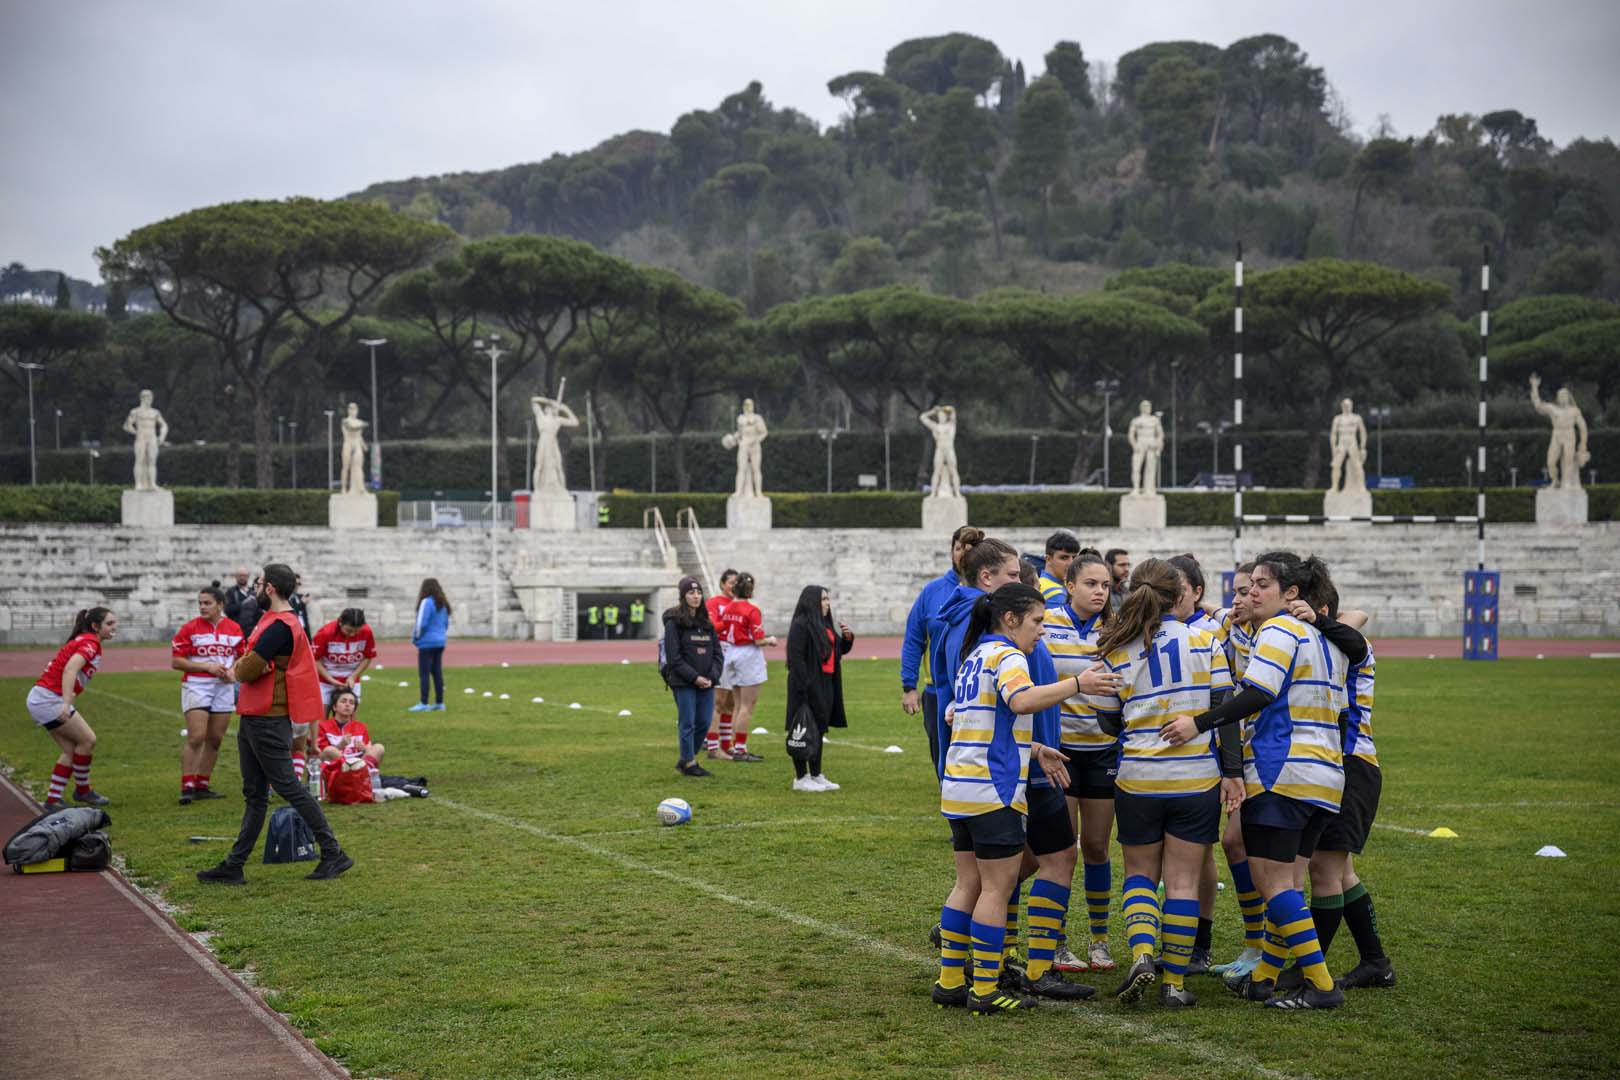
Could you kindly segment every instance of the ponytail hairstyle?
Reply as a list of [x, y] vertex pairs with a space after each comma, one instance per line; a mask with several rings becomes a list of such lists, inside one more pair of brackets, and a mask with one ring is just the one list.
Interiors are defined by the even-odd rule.
[[756, 582], [754, 576], [747, 572], [742, 572], [737, 575], [737, 579], [732, 590], [732, 598], [736, 599], [747, 600], [753, 596]]
[[1162, 618], [1175, 604], [1182, 580], [1179, 571], [1168, 561], [1150, 557], [1135, 566], [1128, 581], [1126, 596], [1113, 619], [1100, 633], [1097, 648], [1099, 654], [1105, 656], [1120, 647], [1143, 641], [1158, 625]]
[[357, 716], [360, 703], [360, 697], [352, 687], [343, 687], [335, 692], [328, 707], [327, 714], [329, 718], [336, 716], [335, 704], [336, 706], [338, 699], [346, 695], [354, 698]]
[[1167, 561], [1183, 576], [1195, 593], [1195, 607], [1203, 602], [1205, 591], [1205, 578], [1200, 566], [1192, 554], [1183, 554], [1170, 557]]
[[218, 580], [214, 580], [208, 585], [203, 587], [198, 590], [199, 595], [206, 594], [211, 596], [222, 609], [225, 603], [225, 594]]
[[1002, 564], [1009, 558], [1018, 559], [1018, 553], [1012, 546], [996, 538], [986, 537], [977, 542], [964, 556], [962, 562], [962, 579], [967, 586], [977, 588], [982, 572]]
[[346, 608], [340, 614], [338, 620], [339, 624], [357, 628], [366, 626], [365, 612], [361, 608]]
[[1255, 567], [1266, 567], [1277, 581], [1280, 592], [1286, 592], [1289, 587], [1297, 587], [1299, 598], [1315, 605], [1313, 598], [1321, 589], [1324, 581], [1329, 588], [1332, 584], [1326, 563], [1314, 555], [1304, 559], [1291, 552], [1275, 551], [1260, 555], [1255, 561]]
[[1314, 572], [1308, 594], [1301, 594], [1315, 611], [1321, 612], [1325, 608], [1330, 618], [1336, 618], [1339, 610], [1339, 595], [1325, 563], [1314, 555], [1304, 560], [1304, 565]]
[[976, 599], [973, 605], [957, 662], [959, 666], [977, 646], [984, 635], [1000, 628], [1004, 616], [1009, 613], [1017, 614], [1022, 620], [1031, 610], [1043, 610], [1046, 602], [1038, 590], [1022, 583], [1009, 583]]
[[111, 609], [103, 606], [98, 606], [87, 609], [80, 609], [76, 614], [74, 624], [66, 641], [71, 641], [75, 638], [86, 633], [95, 633], [107, 616], [111, 614]]
[[[954, 557], [955, 548], [959, 544], [963, 546], [963, 552], [961, 562], [965, 563], [967, 557], [971, 550], [985, 539], [985, 534], [982, 530], [975, 527], [964, 525], [955, 530], [952, 535], [952, 552]], [[966, 577], [966, 570], [957, 565], [958, 579], [963, 584], [970, 584]]]

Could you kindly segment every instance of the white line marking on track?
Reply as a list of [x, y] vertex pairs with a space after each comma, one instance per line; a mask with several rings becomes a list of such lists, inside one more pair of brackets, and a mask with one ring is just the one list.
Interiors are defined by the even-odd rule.
[[[923, 822], [926, 815], [864, 815], [848, 817], [796, 817], [711, 824], [688, 827], [685, 832], [701, 834], [712, 831], [746, 829], [788, 827], [811, 825], [823, 828], [842, 825], [861, 825], [885, 822], [906, 821]], [[661, 827], [650, 824], [639, 828], [620, 830], [565, 834], [571, 839], [589, 839], [622, 836], [643, 836], [661, 834]]]
[[885, 747], [839, 739], [834, 739], [823, 736], [823, 742], [829, 744], [839, 746], [845, 746], [858, 749], [882, 753], [886, 752]]
[[[750, 909], [829, 937], [852, 943], [867, 951], [895, 959], [921, 964], [937, 960], [937, 955], [905, 948], [834, 923], [829, 923], [765, 901], [735, 895], [718, 886], [576, 837], [555, 833], [521, 820], [437, 796], [430, 802], [508, 829], [515, 829], [556, 844], [572, 848], [630, 870], [658, 878], [700, 892], [722, 902]], [[1134, 1040], [1165, 1045], [1212, 1064], [1239, 1068], [1271, 1080], [1283, 1080], [1296, 1074], [1283, 1073], [1219, 1046], [1151, 1026], [1146, 1022], [1085, 1008], [1064, 1011], [1084, 1023], [1127, 1033]], [[1299, 1074], [1300, 1080], [1308, 1080], [1308, 1074]]]

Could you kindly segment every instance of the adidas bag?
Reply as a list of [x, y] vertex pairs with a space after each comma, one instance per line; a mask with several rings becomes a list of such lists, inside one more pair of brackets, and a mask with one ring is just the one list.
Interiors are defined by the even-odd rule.
[[811, 709], [808, 704], [801, 704], [789, 726], [785, 742], [787, 752], [795, 761], [808, 762], [821, 753], [822, 736]]
[[263, 860], [266, 864], [318, 860], [319, 854], [313, 834], [295, 808], [284, 805], [273, 812], [270, 819]]

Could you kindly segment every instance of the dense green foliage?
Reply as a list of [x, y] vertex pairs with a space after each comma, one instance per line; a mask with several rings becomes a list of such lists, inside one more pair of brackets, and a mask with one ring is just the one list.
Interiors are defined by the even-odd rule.
[[[335, 882], [303, 882], [307, 865], [248, 863], [243, 889], [198, 885], [193, 874], [223, 854], [224, 842], [184, 843], [185, 835], [232, 836], [242, 807], [232, 739], [213, 778], [227, 798], [176, 807], [176, 674], [128, 672], [115, 644], [81, 706], [97, 730], [95, 785], [114, 800], [112, 841], [137, 883], [161, 893], [184, 930], [209, 934], [209, 947], [235, 970], [250, 969], [269, 1003], [356, 1076], [490, 1080], [547, 1076], [970, 1076], [984, 1080], [1054, 1080], [1061, 1077], [1313, 1076], [1323, 1080], [1397, 1080], [1417, 1076], [1491, 1076], [1514, 1080], [1615, 1076], [1620, 1070], [1612, 997], [1569, 990], [1569, 958], [1584, 954], [1619, 882], [1612, 712], [1620, 681], [1614, 662], [1579, 659], [1468, 661], [1379, 658], [1376, 727], [1385, 780], [1377, 824], [1356, 866], [1375, 898], [1380, 932], [1400, 976], [1396, 991], [1353, 991], [1340, 1014], [1264, 1017], [1204, 976], [1189, 978], [1200, 1007], [1177, 1011], [1116, 1005], [1101, 974], [1099, 1000], [984, 1021], [934, 1010], [926, 995], [938, 963], [926, 940], [950, 882], [950, 857], [920, 724], [900, 711], [897, 663], [869, 660], [859, 637], [843, 675], [850, 727], [830, 737], [824, 768], [843, 790], [818, 796], [792, 792], [782, 739], [784, 669], [774, 661], [754, 722], [771, 732], [751, 739], [764, 764], [714, 763], [714, 779], [676, 777], [674, 710], [653, 669], [651, 642], [637, 665], [458, 667], [455, 639], [448, 652], [449, 713], [405, 713], [415, 696], [414, 667], [374, 669], [360, 716], [388, 749], [384, 769], [430, 778], [431, 798], [328, 809], [355, 868]], [[0, 680], [0, 758], [21, 784], [41, 793], [57, 751], [21, 708], [31, 677]], [[1213, 948], [1227, 960], [1239, 946], [1240, 919], [1223, 859], [1216, 905]], [[661, 829], [653, 809], [667, 795], [693, 804], [692, 824]], [[1121, 868], [1114, 848], [1112, 940], [1116, 957], [1129, 952], [1118, 905]], [[1351, 934], [1342, 928], [1325, 959], [1336, 974], [1356, 962]], [[1568, 897], [1598, 918], [1549, 918], [1544, 896]], [[1546, 761], [1549, 730], [1582, 751]], [[1544, 843], [1557, 843], [1569, 858], [1534, 858]], [[1459, 835], [1444, 841], [1422, 835], [1442, 824]]]

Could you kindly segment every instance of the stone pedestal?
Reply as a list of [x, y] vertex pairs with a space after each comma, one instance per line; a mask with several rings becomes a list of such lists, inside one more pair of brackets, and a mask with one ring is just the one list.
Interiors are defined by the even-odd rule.
[[1583, 524], [1588, 522], [1588, 496], [1585, 490], [1543, 487], [1537, 490], [1535, 500], [1535, 516], [1537, 524]]
[[749, 532], [758, 532], [769, 531], [772, 526], [772, 512], [770, 498], [761, 496], [743, 496], [733, 495], [727, 499], [726, 509], [727, 529]]
[[1124, 494], [1120, 502], [1120, 529], [1162, 529], [1166, 527], [1167, 518], [1166, 501], [1162, 495], [1148, 495]]
[[123, 526], [146, 528], [170, 527], [174, 525], [174, 503], [172, 491], [164, 489], [147, 491], [127, 489], [122, 492], [121, 504]]
[[927, 496], [922, 499], [921, 528], [931, 536], [951, 533], [968, 523], [967, 499], [962, 496]]
[[333, 494], [329, 496], [329, 527], [336, 529], [375, 529], [378, 525], [378, 501], [376, 495], [370, 492]]
[[1369, 517], [1372, 513], [1372, 500], [1370, 491], [1360, 490], [1327, 491], [1324, 496], [1323, 515], [1329, 517]]
[[574, 496], [567, 494], [547, 494], [537, 493], [531, 496], [529, 506], [529, 528], [533, 530], [556, 531], [575, 531], [578, 527]]

